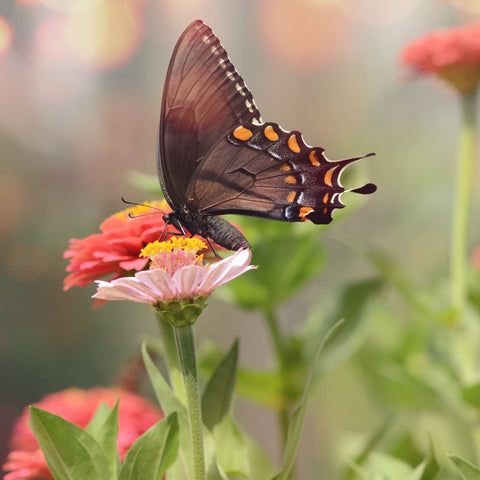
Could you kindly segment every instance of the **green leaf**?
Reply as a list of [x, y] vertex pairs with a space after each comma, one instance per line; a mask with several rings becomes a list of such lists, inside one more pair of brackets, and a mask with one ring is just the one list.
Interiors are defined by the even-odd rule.
[[[246, 235], [254, 246], [252, 263], [262, 266], [257, 270], [241, 277], [225, 286], [224, 291], [230, 292], [230, 298], [244, 308], [253, 309], [272, 309], [292, 296], [315, 276], [325, 264], [325, 255], [323, 247], [318, 241], [318, 230], [304, 229], [302, 225], [290, 224], [282, 222], [269, 222], [262, 219], [249, 218], [240, 220], [245, 227]], [[255, 235], [261, 232], [261, 238], [257, 243]]]
[[288, 432], [288, 436], [283, 456], [283, 461], [281, 471], [271, 480], [288, 480], [290, 473], [295, 461], [296, 455], [300, 441], [302, 431], [305, 417], [307, 402], [307, 398], [310, 385], [308, 385], [304, 395], [294, 412], [290, 420]]
[[325, 334], [326, 328], [329, 328], [340, 319], [344, 319], [342, 326], [336, 329], [322, 353], [319, 362], [319, 369], [323, 374], [350, 356], [363, 344], [363, 332], [366, 331], [365, 311], [371, 299], [379, 293], [384, 284], [383, 280], [376, 278], [350, 284], [342, 292], [333, 314], [329, 315], [331, 322], [319, 322], [317, 313], [306, 326], [302, 333], [302, 339], [306, 348], [312, 351], [318, 346], [314, 343]]
[[241, 432], [234, 422], [233, 418], [229, 415], [224, 415], [221, 422], [215, 425], [213, 435], [216, 447], [216, 455], [223, 471], [229, 476], [250, 478], [250, 466], [248, 458], [248, 452], [245, 440]]
[[94, 416], [90, 421], [86, 429], [86, 430], [99, 444], [110, 466], [110, 468], [116, 478], [119, 461], [117, 446], [118, 426], [119, 398], [111, 411], [106, 404], [102, 402], [98, 408]]
[[158, 370], [149, 355], [145, 343], [142, 343], [142, 354], [146, 369], [158, 400], [164, 413], [168, 415], [175, 412], [178, 414], [180, 451], [177, 460], [173, 466], [169, 471], [169, 478], [181, 479], [185, 477], [193, 478], [192, 451], [189, 429], [188, 417], [186, 408], [171, 389], [166, 380]]
[[235, 341], [231, 348], [216, 368], [209, 380], [205, 388], [202, 398], [202, 414], [204, 423], [211, 431], [215, 427], [230, 410], [236, 378], [236, 370], [238, 359], [238, 340]]
[[363, 467], [359, 467], [355, 469], [358, 475], [364, 480], [380, 479], [397, 480], [421, 480], [423, 472], [425, 468], [425, 460], [414, 469], [406, 462], [387, 454], [379, 452], [372, 452], [368, 459], [367, 464]]
[[245, 432], [243, 436], [247, 451], [247, 457], [249, 460], [251, 475], [250, 476], [251, 480], [263, 480], [267, 478], [271, 478], [276, 470], [268, 453], [263, 445], [258, 440]]
[[412, 279], [398, 262], [386, 254], [377, 252], [373, 252], [366, 255], [378, 270], [382, 277], [396, 289], [410, 306], [419, 313], [429, 318], [433, 318], [438, 315], [435, 301], [425, 294], [426, 289], [421, 287]]
[[477, 409], [480, 409], [480, 384], [477, 384], [462, 388], [461, 394], [463, 399], [470, 405]]
[[215, 455], [213, 454], [209, 459], [208, 456], [206, 462], [207, 466], [206, 471], [207, 472], [206, 476], [208, 480], [229, 480], [227, 476], [218, 463]]
[[120, 472], [119, 480], [159, 480], [164, 473], [174, 462], [177, 456], [179, 445], [179, 426], [176, 412], [166, 417], [153, 426], [137, 439], [128, 452]]
[[294, 464], [303, 428], [306, 411], [308, 396], [311, 386], [317, 361], [325, 345], [335, 331], [343, 322], [340, 321], [330, 329], [318, 347], [315, 355], [313, 359], [304, 392], [300, 401], [293, 413], [289, 423], [288, 434], [283, 456], [283, 462], [280, 472], [271, 480], [288, 480], [292, 468]]
[[475, 466], [466, 460], [453, 454], [449, 454], [450, 461], [452, 461], [464, 480], [480, 480], [480, 469]]
[[51, 472], [55, 480], [100, 480], [113, 479], [114, 475], [106, 458], [99, 444], [86, 432], [79, 427], [51, 413], [35, 407], [30, 407], [30, 425], [44, 454]]
[[356, 472], [359, 472], [371, 453], [385, 436], [392, 422], [392, 418], [388, 417], [382, 423], [372, 434], [367, 440], [364, 447], [361, 450], [350, 465], [348, 465], [347, 470], [341, 480], [354, 480]]
[[[275, 410], [283, 408], [283, 379], [277, 371], [262, 371], [239, 367], [236, 374], [236, 393], [250, 400]], [[209, 377], [221, 360], [223, 353], [216, 345], [210, 344], [207, 349], [203, 348], [199, 355], [199, 369], [202, 376]]]

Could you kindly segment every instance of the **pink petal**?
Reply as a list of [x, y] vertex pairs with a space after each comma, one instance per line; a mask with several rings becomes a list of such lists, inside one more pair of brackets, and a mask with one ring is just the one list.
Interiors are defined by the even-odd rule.
[[251, 258], [251, 251], [240, 249], [233, 255], [224, 259], [217, 263], [210, 265], [207, 270], [207, 274], [203, 281], [199, 287], [199, 292], [209, 293], [219, 286], [230, 281], [249, 270], [257, 268], [254, 266], [249, 265]]
[[145, 271], [138, 272], [134, 275], [140, 282], [149, 287], [152, 292], [159, 301], [167, 301], [178, 297], [178, 293], [175, 284], [165, 270], [161, 269], [154, 269]]
[[198, 295], [198, 288], [206, 276], [208, 269], [203, 266], [192, 265], [181, 268], [174, 273], [173, 278], [172, 278], [176, 285], [179, 297], [194, 297]]
[[105, 300], [129, 300], [140, 303], [147, 303], [152, 305], [156, 303], [156, 299], [152, 294], [151, 290], [141, 283], [134, 277], [123, 277], [110, 282], [106, 282], [101, 280], [97, 280], [97, 293], [92, 296], [94, 298], [99, 298]]

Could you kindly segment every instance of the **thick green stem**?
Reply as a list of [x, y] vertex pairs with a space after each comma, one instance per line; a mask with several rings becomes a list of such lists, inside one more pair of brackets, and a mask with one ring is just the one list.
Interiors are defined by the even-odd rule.
[[467, 298], [466, 277], [467, 251], [468, 231], [473, 178], [473, 168], [475, 152], [475, 132], [476, 128], [475, 103], [475, 94], [462, 94], [462, 110], [463, 124], [460, 138], [457, 173], [451, 244], [451, 283], [452, 305], [457, 319], [461, 322]]
[[193, 464], [193, 480], [206, 480], [205, 461], [203, 438], [203, 426], [201, 408], [200, 391], [198, 377], [194, 334], [192, 324], [179, 327], [173, 327], [176, 344], [184, 379], [186, 394], [191, 438], [192, 442]]
[[185, 386], [184, 385], [182, 370], [177, 351], [176, 342], [172, 325], [164, 319], [161, 312], [157, 312], [158, 323], [161, 333], [163, 347], [164, 351], [165, 359], [167, 365], [169, 377], [171, 384], [178, 397], [186, 404]]

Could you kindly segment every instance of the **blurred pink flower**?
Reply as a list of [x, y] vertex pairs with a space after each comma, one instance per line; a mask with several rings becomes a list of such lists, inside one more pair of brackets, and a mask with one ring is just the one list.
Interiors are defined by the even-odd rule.
[[[148, 429], [163, 418], [162, 412], [150, 402], [139, 395], [117, 388], [98, 388], [83, 390], [74, 388], [47, 395], [40, 401], [34, 405], [55, 414], [80, 427], [85, 428], [102, 402], [112, 408], [119, 398], [119, 429], [117, 443], [120, 456], [122, 460], [133, 443]], [[27, 424], [29, 417], [29, 411], [26, 407], [21, 416], [17, 421], [14, 427], [9, 444], [11, 450], [3, 467], [3, 471], [10, 472], [5, 475], [4, 480], [40, 480], [52, 478], [45, 460], [37, 441]]]
[[154, 242], [144, 249], [144, 256], [150, 257], [151, 261], [150, 270], [137, 272], [134, 277], [119, 278], [110, 282], [97, 281], [97, 292], [93, 297], [98, 299], [111, 300], [125, 300], [156, 305], [174, 300], [192, 299], [209, 295], [215, 288], [256, 267], [250, 266], [251, 254], [250, 250], [239, 250], [232, 255], [214, 264], [202, 265], [202, 257], [196, 253], [206, 247], [203, 241], [182, 237], [173, 237], [167, 242]]
[[464, 93], [472, 92], [477, 86], [480, 79], [480, 24], [471, 24], [462, 26], [431, 32], [406, 45], [401, 54], [400, 61], [403, 65], [411, 68], [415, 73], [424, 74], [434, 74], [444, 79], [460, 91]]

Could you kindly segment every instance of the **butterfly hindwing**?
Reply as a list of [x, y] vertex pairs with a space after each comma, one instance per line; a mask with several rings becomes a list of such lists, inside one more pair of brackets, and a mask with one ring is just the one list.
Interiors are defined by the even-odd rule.
[[[340, 182], [340, 175], [345, 167], [358, 158], [336, 161], [330, 161], [325, 157], [323, 148], [318, 147], [314, 148], [306, 145], [299, 131], [286, 132], [276, 123], [266, 123], [261, 125], [238, 126], [214, 146], [208, 156], [200, 162], [196, 169], [187, 193], [187, 198], [191, 199], [189, 207], [204, 214], [213, 215], [232, 213], [256, 216], [285, 221], [301, 221], [310, 220], [314, 223], [321, 224], [330, 223], [333, 209], [344, 207], [339, 198], [344, 189]], [[357, 190], [366, 193], [374, 186], [368, 185]]]

